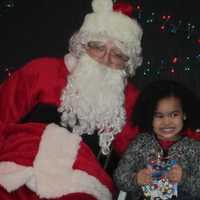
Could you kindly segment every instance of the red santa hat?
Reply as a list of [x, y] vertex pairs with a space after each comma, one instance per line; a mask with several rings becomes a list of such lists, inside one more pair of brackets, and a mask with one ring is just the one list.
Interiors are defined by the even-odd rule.
[[[75, 34], [73, 36], [70, 41], [70, 46], [69, 50], [75, 57], [79, 57], [84, 51], [82, 47], [83, 44], [87, 44], [88, 41], [94, 40], [101, 40], [110, 39], [116, 42], [118, 47], [126, 54], [129, 56], [129, 61], [127, 62], [127, 66], [126, 70], [129, 75], [134, 75], [136, 68], [142, 63], [141, 50], [141, 41], [143, 32], [142, 29], [136, 20], [129, 17], [131, 13], [130, 3], [128, 7], [125, 2], [121, 3], [122, 2], [118, 3], [113, 6], [112, 0], [93, 0], [92, 3], [93, 12], [86, 15], [84, 19], [83, 23], [79, 31]], [[66, 60], [70, 60], [72, 56], [70, 54]]]
[[93, 0], [92, 3], [93, 13], [91, 13], [87, 14], [85, 18], [81, 28], [80, 27], [80, 31], [87, 32], [90, 34], [105, 34], [105, 35], [131, 46], [131, 48], [134, 44], [137, 45], [140, 43], [142, 36], [142, 30], [137, 21], [122, 13], [123, 12], [118, 12], [113, 10], [113, 5], [112, 0]]

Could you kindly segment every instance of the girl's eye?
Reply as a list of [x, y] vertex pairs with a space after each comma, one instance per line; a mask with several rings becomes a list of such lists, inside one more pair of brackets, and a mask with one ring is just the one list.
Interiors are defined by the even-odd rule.
[[163, 118], [163, 115], [158, 113], [155, 113], [154, 116], [154, 118]]
[[175, 117], [178, 117], [179, 115], [180, 114], [176, 112], [174, 113], [173, 113], [169, 116], [173, 118]]

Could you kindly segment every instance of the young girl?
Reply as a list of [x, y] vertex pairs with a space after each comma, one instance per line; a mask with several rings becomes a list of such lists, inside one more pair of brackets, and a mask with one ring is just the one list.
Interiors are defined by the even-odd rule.
[[123, 191], [127, 192], [129, 198], [133, 200], [142, 199], [186, 199], [190, 200], [195, 199], [195, 200], [200, 199], [200, 142], [194, 140], [186, 136], [191, 131], [187, 128], [195, 129], [198, 125], [197, 115], [198, 107], [198, 100], [193, 93], [178, 83], [171, 81], [158, 81], [149, 85], [140, 95], [137, 102], [133, 117], [133, 121], [143, 132], [129, 145], [128, 149], [120, 161], [114, 175], [114, 179], [118, 188]]

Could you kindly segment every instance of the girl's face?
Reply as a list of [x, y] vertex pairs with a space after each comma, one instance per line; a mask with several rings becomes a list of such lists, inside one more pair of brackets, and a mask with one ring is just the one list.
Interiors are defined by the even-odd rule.
[[175, 97], [168, 97], [161, 99], [158, 103], [154, 113], [152, 125], [153, 125], [153, 130], [156, 135], [158, 139], [163, 140], [172, 140], [170, 141], [176, 140], [179, 134], [183, 127], [183, 122], [186, 118], [185, 114], [183, 112], [181, 104], [179, 99]]

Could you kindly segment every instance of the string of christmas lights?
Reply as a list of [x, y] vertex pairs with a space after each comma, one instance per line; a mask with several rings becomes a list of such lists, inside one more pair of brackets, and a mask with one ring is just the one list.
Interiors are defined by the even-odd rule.
[[[184, 19], [180, 19], [180, 17], [177, 17], [175, 13], [171, 12], [173, 14], [169, 15], [169, 11], [164, 14], [157, 13], [152, 10], [145, 11], [142, 6], [140, 1], [136, 2], [133, 2], [134, 10], [133, 17], [137, 18], [144, 30], [148, 30], [148, 31], [152, 29], [156, 33], [164, 35], [167, 37], [174, 37], [178, 40], [180, 40], [181, 46], [181, 51], [180, 55], [176, 55], [172, 54], [162, 55], [158, 57], [150, 55], [151, 56], [145, 55], [143, 64], [141, 67], [143, 70], [143, 76], [158, 76], [162, 73], [169, 73], [173, 74], [181, 70], [188, 73], [189, 72], [196, 67], [200, 67], [200, 24], [193, 21], [187, 21]], [[184, 51], [184, 56], [182, 55]], [[142, 2], [145, 4], [145, 1]], [[140, 68], [140, 72], [142, 71]]]
[[[165, 54], [161, 55], [153, 54], [152, 52], [149, 56], [148, 51], [144, 56], [144, 60], [142, 65], [139, 71], [144, 76], [148, 77], [155, 76], [159, 76], [163, 73], [168, 73], [175, 74], [179, 72], [187, 73], [191, 73], [192, 70], [196, 68], [200, 68], [200, 27], [199, 20], [194, 19], [187, 19], [183, 16], [177, 15], [173, 9], [169, 13], [169, 8], [165, 10], [161, 13], [156, 8], [157, 4], [156, 2], [148, 8], [148, 0], [129, 0], [133, 6], [133, 17], [137, 18], [144, 30], [144, 34], [150, 31], [161, 35], [163, 38], [168, 37], [174, 38], [180, 41], [181, 45], [181, 49], [174, 53], [174, 51], [170, 51]], [[15, 7], [15, 0], [0, 0], [0, 17], [6, 14], [9, 14], [8, 11]], [[13, 71], [10, 67], [7, 67], [0, 65], [0, 73], [5, 74], [4, 76], [10, 77]], [[120, 0], [112, 0], [115, 2]], [[152, 48], [153, 53], [155, 48]], [[146, 48], [144, 43], [144, 50]], [[173, 50], [173, 47], [170, 48]], [[155, 8], [152, 7], [155, 6]]]

